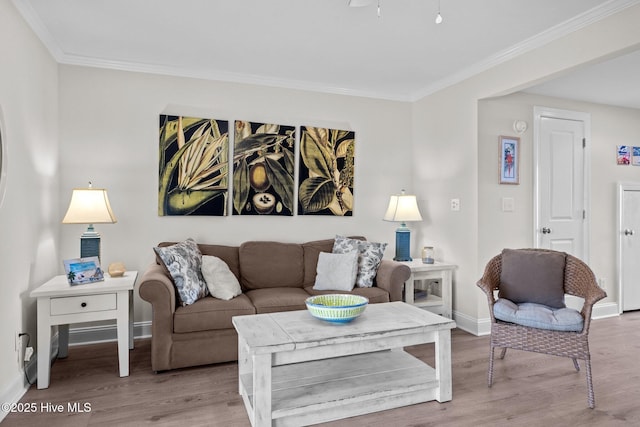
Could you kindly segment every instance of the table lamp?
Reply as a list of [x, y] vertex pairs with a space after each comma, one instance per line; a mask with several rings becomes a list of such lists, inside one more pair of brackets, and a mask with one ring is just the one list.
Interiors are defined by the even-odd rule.
[[80, 254], [81, 258], [96, 256], [100, 258], [100, 234], [95, 231], [93, 224], [98, 223], [116, 223], [117, 221], [112, 211], [109, 201], [106, 189], [92, 188], [90, 182], [88, 188], [74, 188], [69, 207], [61, 223], [70, 224], [88, 224], [88, 228], [81, 236], [81, 247]]
[[403, 189], [400, 195], [391, 195], [388, 208], [384, 216], [383, 220], [397, 222], [401, 222], [400, 227], [396, 229], [396, 251], [394, 260], [399, 261], [411, 261], [410, 252], [410, 231], [406, 224], [409, 221], [421, 221], [422, 218], [417, 205], [416, 195], [406, 195]]

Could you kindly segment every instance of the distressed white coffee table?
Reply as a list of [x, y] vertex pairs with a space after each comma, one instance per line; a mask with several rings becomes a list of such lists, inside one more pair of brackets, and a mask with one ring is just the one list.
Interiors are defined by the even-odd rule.
[[[319, 423], [434, 400], [444, 402], [452, 399], [451, 360], [451, 329], [455, 327], [454, 321], [402, 302], [370, 304], [363, 314], [351, 323], [338, 325], [327, 323], [312, 317], [307, 310], [233, 317], [233, 322], [239, 337], [239, 390], [253, 426], [297, 426]], [[430, 366], [402, 350], [404, 346], [435, 342], [435, 367]]]

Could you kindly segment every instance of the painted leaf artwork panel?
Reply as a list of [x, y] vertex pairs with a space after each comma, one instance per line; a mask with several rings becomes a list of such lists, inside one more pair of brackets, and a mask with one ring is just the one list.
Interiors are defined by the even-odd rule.
[[294, 185], [295, 157], [294, 153], [295, 141], [295, 127], [282, 125], [258, 123], [235, 120], [235, 134], [233, 166], [233, 215], [269, 215], [292, 216], [294, 203]]
[[353, 216], [354, 176], [354, 155], [355, 135], [353, 131], [303, 126], [301, 130], [300, 150], [298, 199], [299, 197], [298, 213], [302, 215], [320, 215]]
[[227, 216], [227, 203], [229, 164], [228, 121], [168, 115], [160, 115], [159, 126], [159, 167], [158, 216], [198, 215]]

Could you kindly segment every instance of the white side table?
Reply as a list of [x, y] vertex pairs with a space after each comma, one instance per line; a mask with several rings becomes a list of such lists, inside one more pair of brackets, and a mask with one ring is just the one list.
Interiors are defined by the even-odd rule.
[[[424, 264], [420, 258], [415, 260], [402, 262], [411, 269], [411, 275], [405, 283], [405, 302], [427, 309], [435, 313], [440, 314], [448, 318], [452, 318], [452, 271], [458, 267], [456, 265], [437, 261], [433, 264]], [[430, 293], [424, 297], [419, 298], [414, 300], [415, 280], [425, 280], [427, 279], [439, 279], [441, 285], [440, 296]]]
[[68, 324], [116, 319], [120, 378], [129, 375], [129, 349], [133, 349], [133, 290], [138, 271], [127, 271], [124, 276], [113, 278], [106, 276], [104, 281], [70, 286], [65, 275], [56, 276], [30, 293], [30, 297], [37, 298], [37, 334], [38, 353], [37, 368], [38, 372], [37, 389], [49, 388], [50, 375], [51, 327], [59, 324], [59, 346], [58, 357], [65, 358], [68, 352]]

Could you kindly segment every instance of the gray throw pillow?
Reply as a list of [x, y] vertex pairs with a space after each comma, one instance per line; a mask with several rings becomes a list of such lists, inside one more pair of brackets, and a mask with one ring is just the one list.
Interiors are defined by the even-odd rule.
[[564, 308], [564, 271], [566, 254], [562, 252], [548, 252], [518, 249], [504, 249], [502, 253], [502, 262], [499, 297], [507, 299], [516, 304], [531, 302], [554, 308]]
[[354, 286], [358, 269], [358, 252], [354, 251], [349, 253], [341, 254], [322, 252], [319, 254], [316, 272], [317, 272], [315, 283], [313, 287], [314, 290], [330, 290], [351, 291]]
[[174, 245], [165, 247], [154, 247], [154, 251], [162, 261], [172, 278], [183, 306], [192, 304], [199, 299], [208, 295], [208, 291], [206, 283], [202, 275], [201, 270], [202, 255], [196, 243], [192, 238]]

